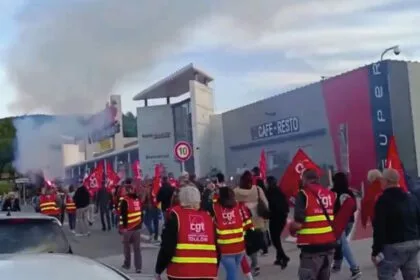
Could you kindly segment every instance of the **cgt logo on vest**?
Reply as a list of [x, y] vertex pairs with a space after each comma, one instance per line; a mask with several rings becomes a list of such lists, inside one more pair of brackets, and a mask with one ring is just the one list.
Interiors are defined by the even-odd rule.
[[222, 213], [222, 217], [223, 221], [222, 221], [224, 225], [230, 225], [235, 223], [236, 221], [236, 219], [235, 214], [233, 210], [229, 211], [223, 211]]
[[190, 229], [190, 231], [188, 235], [188, 241], [194, 243], [208, 242], [209, 237], [208, 236], [205, 232], [205, 225], [204, 220], [202, 216], [194, 215], [189, 215]]

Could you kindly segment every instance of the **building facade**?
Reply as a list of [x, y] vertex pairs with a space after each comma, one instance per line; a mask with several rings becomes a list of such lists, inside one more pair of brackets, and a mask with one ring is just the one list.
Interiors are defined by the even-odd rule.
[[300, 88], [221, 114], [221, 124], [226, 166], [225, 171], [230, 174], [257, 165], [260, 153], [263, 148], [267, 153], [268, 168], [276, 171], [273, 175], [279, 176], [300, 147], [320, 165], [332, 166], [336, 170], [349, 171], [352, 185], [357, 188], [366, 178], [367, 171], [373, 168], [383, 168], [387, 154], [389, 140], [391, 136], [395, 136], [400, 156], [409, 175], [416, 177], [420, 175], [418, 162], [420, 142], [420, 98], [418, 94], [420, 83], [417, 78], [420, 73], [420, 64], [400, 61], [382, 61]]

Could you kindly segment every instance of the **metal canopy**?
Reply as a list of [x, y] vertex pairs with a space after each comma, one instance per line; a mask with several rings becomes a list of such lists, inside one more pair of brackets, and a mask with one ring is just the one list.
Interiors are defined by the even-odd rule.
[[202, 71], [194, 67], [192, 63], [175, 72], [169, 76], [159, 81], [153, 85], [134, 96], [133, 100], [137, 101], [149, 99], [154, 99], [171, 97], [177, 97], [188, 92], [189, 92], [189, 81], [194, 80], [206, 84], [212, 81], [214, 79]]

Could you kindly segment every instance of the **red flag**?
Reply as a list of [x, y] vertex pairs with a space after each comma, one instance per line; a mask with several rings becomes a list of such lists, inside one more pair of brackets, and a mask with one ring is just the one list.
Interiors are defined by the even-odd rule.
[[394, 136], [392, 136], [389, 143], [386, 165], [387, 168], [391, 168], [397, 170], [400, 176], [399, 184], [402, 189], [406, 192], [408, 191], [407, 187], [407, 183], [405, 179], [405, 176], [401, 161], [399, 157], [399, 156]]
[[299, 191], [299, 184], [303, 171], [307, 169], [315, 169], [318, 173], [322, 173], [320, 167], [314, 163], [306, 153], [301, 149], [299, 149], [288, 166], [281, 179], [279, 182], [279, 186], [292, 204], [294, 199]]
[[265, 152], [263, 148], [260, 155], [259, 164], [260, 174], [260, 178], [265, 181], [266, 181], [267, 167], [266, 159], [265, 154]]
[[141, 168], [140, 162], [141, 161], [137, 160], [132, 164], [133, 176], [133, 178], [137, 180], [141, 180], [142, 179]]
[[362, 200], [361, 207], [361, 220], [362, 226], [366, 228], [368, 224], [368, 221], [370, 221], [373, 219], [374, 209], [376, 202], [376, 201], [379, 196], [383, 191], [381, 182], [378, 178], [368, 186], [365, 190], [365, 194]]
[[113, 169], [112, 165], [108, 162], [106, 166], [106, 178], [105, 187], [110, 191], [114, 188], [116, 187], [120, 180], [120, 178], [118, 175]]
[[152, 193], [153, 199], [156, 203], [156, 197], [161, 185], [161, 176], [162, 168], [161, 164], [157, 164], [156, 166], [155, 164], [154, 176], [153, 180]]
[[95, 193], [102, 185], [104, 171], [103, 162], [101, 162], [103, 161], [99, 162], [96, 168], [84, 179], [83, 184], [89, 191], [91, 195]]

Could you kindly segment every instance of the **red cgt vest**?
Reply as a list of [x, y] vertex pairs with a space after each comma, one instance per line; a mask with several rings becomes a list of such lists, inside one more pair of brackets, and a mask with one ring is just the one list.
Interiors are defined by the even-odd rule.
[[336, 194], [320, 185], [309, 185], [301, 191], [305, 194], [307, 201], [307, 206], [305, 212], [305, 220], [301, 228], [297, 233], [297, 245], [316, 245], [327, 244], [335, 242], [336, 240], [332, 226], [328, 221], [324, 214], [322, 208], [318, 202], [317, 195], [323, 204], [328, 214], [331, 221], [334, 221], [333, 210], [336, 198]]
[[212, 218], [207, 212], [191, 209], [184, 208], [177, 206], [172, 209], [172, 213], [176, 214], [178, 221], [178, 229], [177, 244], [175, 254], [172, 258], [170, 263], [167, 268], [167, 276], [175, 278], [216, 278], [218, 273], [217, 260], [217, 253], [216, 249], [214, 227]]
[[245, 250], [243, 220], [240, 211], [240, 209], [238, 205], [230, 209], [222, 207], [219, 203], [215, 203], [213, 207], [215, 215], [215, 219], [217, 238], [217, 242], [220, 249], [221, 254], [227, 255], [230, 254], [239, 254]]
[[245, 203], [241, 202], [239, 202], [238, 205], [240, 209], [240, 213], [242, 217], [243, 223], [243, 227], [245, 232], [248, 230], [253, 230], [255, 229], [252, 221], [252, 215], [248, 207], [246, 207]]
[[126, 228], [124, 228], [124, 225], [122, 219], [120, 219], [120, 229], [132, 230], [139, 226], [141, 224], [142, 220], [141, 218], [142, 214], [141, 203], [139, 199], [135, 199], [128, 197], [124, 198], [128, 205], [127, 218], [128, 219]]
[[70, 195], [66, 195], [65, 208], [67, 213], [74, 214], [76, 211], [76, 206], [74, 202], [72, 197]]
[[56, 195], [54, 194], [50, 194], [52, 195], [41, 195], [40, 198], [40, 212], [45, 215], [52, 216], [56, 216], [60, 214], [60, 210], [57, 206], [56, 201]]

